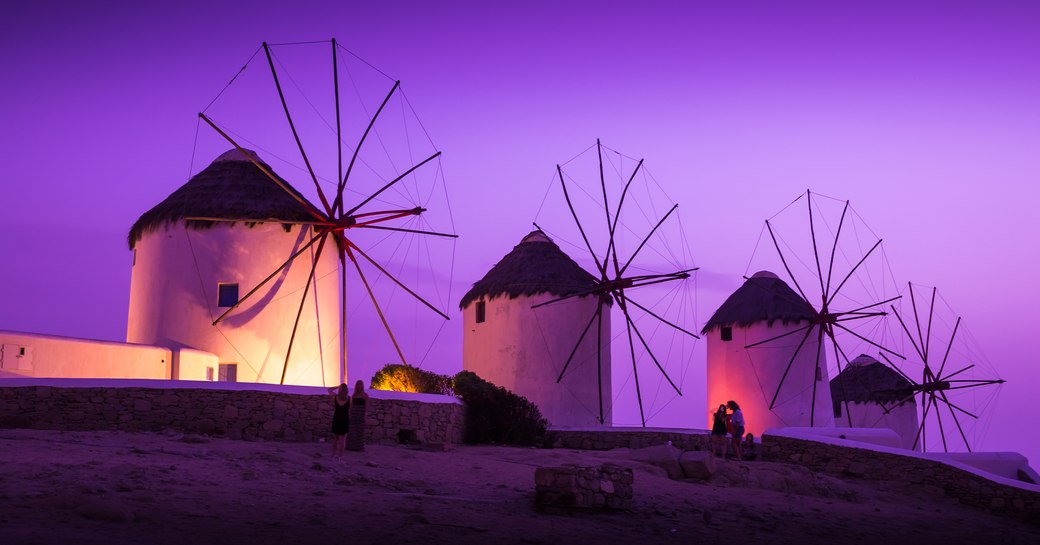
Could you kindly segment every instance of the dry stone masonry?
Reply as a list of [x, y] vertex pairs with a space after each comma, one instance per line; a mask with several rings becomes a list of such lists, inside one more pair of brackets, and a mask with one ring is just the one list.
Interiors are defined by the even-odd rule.
[[[315, 441], [330, 435], [332, 413], [327, 396], [264, 391], [178, 388], [109, 387], [3, 386], [0, 390], [0, 427], [13, 427], [62, 430], [175, 431], [185, 433], [199, 433], [244, 440]], [[461, 403], [431, 403], [402, 399], [381, 399], [370, 396], [367, 409], [365, 442], [372, 444], [399, 444], [404, 437], [410, 442], [438, 446], [459, 444], [462, 438], [464, 408]]]
[[903, 481], [913, 484], [921, 484], [940, 489], [947, 495], [967, 505], [1020, 518], [1040, 524], [1040, 493], [1031, 490], [997, 482], [964, 470], [933, 460], [911, 456], [905, 456], [861, 448], [834, 445], [821, 442], [765, 434], [763, 438], [763, 460], [802, 465], [814, 471], [845, 477], [859, 478], [877, 481]]
[[547, 435], [547, 443], [554, 448], [568, 448], [586, 450], [611, 450], [617, 448], [639, 449], [657, 445], [670, 444], [683, 451], [691, 451], [710, 450], [708, 431], [692, 430], [660, 429], [649, 428], [643, 429], [578, 429], [552, 428]]
[[536, 506], [540, 508], [551, 508], [603, 510], [619, 510], [630, 509], [633, 504], [633, 470], [610, 464], [604, 464], [597, 467], [582, 467], [574, 465], [538, 468], [535, 472], [536, 496]]

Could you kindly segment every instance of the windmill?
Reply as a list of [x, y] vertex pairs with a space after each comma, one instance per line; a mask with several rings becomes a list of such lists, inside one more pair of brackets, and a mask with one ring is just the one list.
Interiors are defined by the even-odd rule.
[[[921, 413], [920, 422], [913, 440], [913, 449], [928, 450], [928, 432], [937, 433], [944, 451], [949, 452], [952, 445], [947, 441], [947, 429], [951, 432], [955, 429], [965, 449], [972, 451], [972, 445], [962, 420], [966, 418], [971, 422], [979, 421], [981, 411], [977, 408], [989, 403], [978, 403], [974, 393], [983, 387], [1002, 385], [1005, 381], [999, 378], [990, 378], [978, 372], [995, 373], [962, 325], [962, 319], [939, 294], [935, 286], [930, 291], [920, 285], [916, 291], [909, 281], [899, 306], [910, 307], [901, 309], [894, 305], [890, 306], [892, 314], [897, 318], [901, 331], [910, 344], [916, 357], [898, 365], [885, 355], [881, 354], [888, 364], [910, 382], [910, 392], [903, 398], [883, 407], [886, 413], [908, 400], [917, 398]], [[919, 367], [920, 378], [913, 378], [908, 374], [912, 366]], [[986, 401], [990, 401], [996, 396], [995, 392]]]
[[[839, 373], [859, 353], [876, 350], [898, 359], [903, 359], [885, 336], [886, 305], [898, 300], [880, 238], [866, 224], [848, 202], [807, 191], [766, 221], [748, 269], [755, 265], [763, 271], [745, 279], [747, 283], [720, 308], [705, 327], [705, 332], [718, 328], [719, 332], [709, 340], [709, 396], [719, 397], [736, 392], [745, 397], [741, 404], [750, 404], [760, 428], [791, 426], [825, 426], [833, 424], [827, 360], [832, 359]], [[739, 308], [756, 304], [767, 306], [759, 309]], [[762, 269], [782, 271], [782, 278]], [[769, 249], [759, 251], [764, 238]], [[728, 349], [712, 349], [729, 342]], [[709, 407], [718, 403], [718, 399], [709, 399]]]
[[[625, 353], [631, 362], [631, 390], [626, 379], [617, 390], [633, 392], [638, 405], [640, 422], [643, 426], [676, 396], [682, 396], [681, 386], [692, 355], [693, 341], [699, 338], [686, 324], [695, 320], [690, 281], [695, 270], [675, 204], [648, 172], [642, 159], [635, 160], [597, 142], [564, 164], [556, 164], [555, 174], [534, 222], [536, 228], [573, 249], [592, 277], [588, 287], [532, 305], [532, 309], [550, 309], [581, 298], [592, 297], [599, 301], [583, 319], [584, 326], [565, 360], [557, 362], [556, 384], [563, 383], [577, 366], [596, 365], [597, 384], [597, 418], [600, 423], [608, 421], [615, 398], [603, 376], [611, 370], [610, 353]], [[594, 361], [581, 361], [575, 356], [589, 335], [597, 336]], [[652, 366], [660, 376], [652, 391], [640, 383], [640, 368]], [[608, 318], [613, 308], [623, 317], [624, 329], [614, 333], [603, 324], [618, 321]], [[662, 388], [675, 392], [668, 401], [659, 401]], [[614, 341], [620, 339], [621, 351], [608, 346]], [[560, 191], [552, 199], [548, 198], [553, 189]]]
[[[416, 308], [447, 321], [450, 275], [441, 275], [439, 267], [451, 271], [451, 256], [435, 265], [430, 240], [450, 241], [444, 255], [454, 255], [454, 229], [444, 184], [440, 156], [396, 79], [390, 78], [334, 40], [283, 44], [263, 43], [208, 107], [198, 117], [223, 142], [230, 145], [294, 200], [307, 215], [306, 219], [270, 217], [245, 218], [187, 217], [186, 221], [274, 223], [311, 228], [310, 235], [277, 267], [211, 322], [216, 327], [256, 303], [257, 294], [297, 260], [310, 258], [310, 272], [300, 294], [278, 382], [285, 381], [306, 300], [316, 278], [316, 267], [323, 252], [336, 252], [339, 262], [340, 289], [339, 330], [341, 376], [346, 377], [346, 326], [349, 312], [347, 296], [351, 282], [364, 290], [400, 363], [410, 363], [406, 351], [421, 359], [430, 347], [407, 347], [392, 329], [394, 308], [410, 317]], [[295, 169], [312, 184], [320, 205], [312, 204], [246, 146]], [[250, 77], [269, 81], [254, 81], [247, 92], [234, 93]], [[381, 101], [362, 90], [382, 85]], [[272, 128], [269, 124], [277, 116], [288, 126]], [[348, 84], [341, 89], [340, 70], [346, 70]], [[290, 153], [298, 156], [303, 166], [285, 158]], [[255, 66], [262, 51], [266, 69]], [[316, 99], [310, 91], [317, 89], [324, 100]], [[413, 326], [413, 338], [425, 328]], [[290, 71], [289, 66], [303, 66], [301, 72]]]

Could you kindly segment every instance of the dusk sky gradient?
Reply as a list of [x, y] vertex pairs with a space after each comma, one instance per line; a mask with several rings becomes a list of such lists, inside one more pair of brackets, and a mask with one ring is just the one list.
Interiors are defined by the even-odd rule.
[[[137, 217], [188, 180], [198, 114], [261, 43], [324, 40], [332, 38], [401, 82], [408, 98], [440, 150], [458, 234], [454, 296], [456, 300], [528, 232], [557, 165], [600, 139], [615, 150], [645, 159], [655, 178], [677, 200], [699, 271], [698, 328], [740, 283], [765, 221], [807, 189], [849, 201], [881, 238], [897, 279], [936, 287], [962, 318], [1005, 383], [991, 412], [980, 450], [1015, 450], [1040, 463], [1040, 439], [1032, 424], [1040, 418], [1034, 398], [1040, 342], [1037, 296], [1040, 175], [1040, 4], [1022, 1], [936, 2], [648, 2], [252, 2], [91, 2], [39, 2], [6, 6], [0, 19], [2, 184], [0, 188], [0, 329], [125, 341], [131, 255], [125, 235]], [[456, 312], [440, 341], [438, 372], [461, 369], [461, 316]], [[692, 391], [666, 423], [703, 427], [704, 391]], [[703, 342], [691, 374], [704, 376]], [[314, 191], [305, 178], [289, 179], [309, 197]], [[194, 171], [215, 158], [199, 156]]]

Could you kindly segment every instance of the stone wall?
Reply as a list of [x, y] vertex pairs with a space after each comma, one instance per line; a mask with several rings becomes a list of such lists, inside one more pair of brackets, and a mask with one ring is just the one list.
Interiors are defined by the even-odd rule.
[[769, 461], [798, 464], [813, 470], [847, 478], [861, 478], [876, 481], [901, 481], [942, 490], [945, 495], [956, 499], [963, 504], [1028, 520], [1040, 525], [1040, 493], [1035, 486], [1005, 484], [941, 462], [911, 455], [903, 455], [881, 451], [767, 434], [762, 437], [763, 460]]
[[574, 465], [537, 468], [535, 472], [536, 495], [535, 500], [536, 507], [543, 508], [610, 509], [614, 510], [631, 509], [633, 504], [633, 470], [610, 464], [604, 464], [597, 467], [581, 467]]
[[609, 428], [605, 429], [587, 428], [553, 428], [548, 431], [547, 438], [548, 444], [555, 448], [567, 448], [589, 450], [610, 450], [616, 448], [626, 448], [637, 449], [651, 446], [671, 443], [675, 447], [685, 451], [710, 450], [708, 431], [659, 428]]
[[[185, 433], [199, 433], [247, 440], [314, 441], [330, 436], [332, 409], [327, 395], [303, 394], [241, 389], [234, 390], [185, 388], [16, 386], [4, 385], [0, 387], [0, 427], [16, 427], [65, 430], [174, 431]], [[461, 442], [464, 412], [463, 404], [456, 401], [433, 403], [397, 398], [383, 399], [372, 396], [367, 403], [365, 439], [369, 444], [397, 444], [400, 437], [410, 442], [430, 444], [455, 444]]]

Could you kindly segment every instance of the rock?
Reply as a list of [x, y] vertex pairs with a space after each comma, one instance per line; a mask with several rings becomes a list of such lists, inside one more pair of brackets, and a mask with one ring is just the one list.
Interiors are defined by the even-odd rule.
[[714, 455], [708, 451], [689, 451], [681, 453], [679, 463], [685, 476], [691, 478], [702, 480], [710, 480], [713, 476], [716, 470], [716, 460]]
[[114, 502], [102, 500], [95, 500], [84, 504], [76, 508], [74, 511], [81, 516], [88, 519], [101, 521], [125, 523], [133, 522], [135, 518], [134, 513], [125, 506]]
[[681, 452], [678, 448], [670, 445], [657, 445], [631, 451], [630, 458], [633, 460], [650, 464], [664, 469], [667, 473], [669, 478], [676, 480], [683, 478], [683, 471], [680, 465], [679, 460]]

